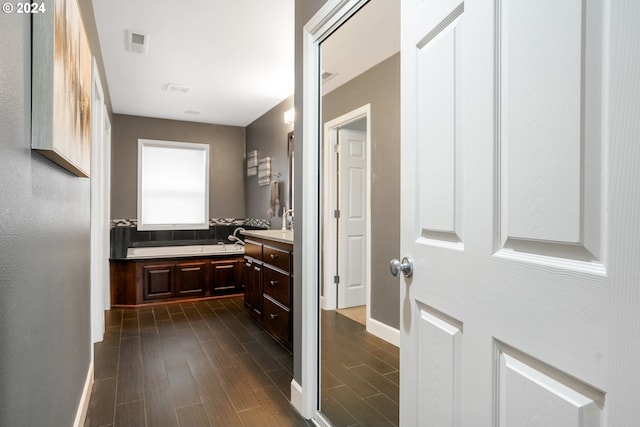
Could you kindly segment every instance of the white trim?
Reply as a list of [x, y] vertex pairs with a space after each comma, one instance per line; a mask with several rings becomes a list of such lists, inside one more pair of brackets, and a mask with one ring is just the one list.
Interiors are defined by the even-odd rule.
[[110, 278], [110, 268], [109, 264], [110, 246], [110, 233], [111, 205], [110, 201], [111, 187], [111, 146], [112, 128], [106, 105], [103, 107], [103, 132], [103, 174], [102, 193], [104, 197], [103, 202], [103, 211], [102, 226], [103, 240], [102, 242], [104, 255], [102, 260], [103, 270], [102, 274], [103, 280], [103, 306], [104, 310], [110, 309], [111, 305]]
[[343, 22], [365, 4], [367, 0], [328, 0], [320, 10], [308, 21], [303, 30], [303, 111], [302, 118], [303, 130], [300, 144], [304, 148], [302, 156], [302, 204], [305, 208], [304, 217], [301, 227], [302, 255], [301, 282], [302, 303], [301, 312], [302, 321], [301, 338], [301, 371], [302, 401], [300, 405], [300, 412], [305, 418], [318, 417], [318, 369], [319, 365], [318, 342], [318, 310], [319, 306], [318, 259], [319, 238], [318, 203], [318, 189], [319, 181], [317, 172], [319, 163], [318, 153], [320, 146], [319, 134], [320, 104], [321, 100], [319, 92], [320, 81], [320, 43], [327, 37]]
[[[366, 239], [365, 258], [366, 308], [368, 318], [370, 313], [371, 281], [371, 165], [371, 104], [368, 103], [327, 122], [324, 125], [322, 153], [324, 157], [324, 188], [328, 189], [337, 187], [337, 177], [335, 157], [332, 147], [334, 143], [332, 136], [333, 131], [357, 120], [366, 119], [366, 168], [365, 185], [367, 189], [365, 200], [366, 223], [365, 227]], [[337, 233], [334, 221], [330, 221], [329, 227], [322, 227], [324, 236], [323, 240], [324, 244], [323, 253], [328, 255], [323, 257], [323, 298], [321, 307], [326, 310], [332, 310], [338, 308], [337, 293], [338, 289], [333, 279], [337, 269], [335, 264], [336, 254], [335, 238]], [[322, 195], [324, 208], [324, 218], [333, 218], [333, 212], [335, 208], [335, 200], [329, 199], [330, 191], [324, 191]]]
[[[322, 291], [322, 295], [320, 300], [322, 309], [327, 310], [335, 310], [337, 307], [337, 285], [334, 281], [334, 275], [337, 274], [336, 255], [336, 236], [337, 234], [336, 223], [332, 210], [335, 210], [335, 201], [329, 198], [330, 191], [323, 191], [322, 197], [323, 203], [323, 218], [328, 219], [322, 228], [323, 232], [323, 254], [321, 262], [323, 266], [322, 273], [322, 281], [320, 285]], [[336, 188], [337, 184], [337, 178], [335, 152], [333, 148], [337, 140], [337, 127], [329, 126], [330, 122], [324, 124], [323, 141], [321, 152], [324, 159], [323, 188], [328, 189]]]
[[94, 381], [94, 366], [93, 361], [91, 361], [89, 367], [83, 390], [81, 396], [73, 425], [73, 427], [82, 427], [85, 422], [91, 395], [92, 388]]
[[304, 406], [303, 403], [303, 390], [301, 386], [293, 378], [290, 384], [290, 403], [296, 410], [302, 414]]
[[333, 427], [333, 424], [321, 413], [317, 413], [315, 418], [312, 420], [316, 426], [321, 427]]
[[[104, 235], [103, 230], [104, 220], [104, 204], [109, 195], [104, 193], [104, 165], [102, 160], [104, 141], [104, 123], [103, 119], [104, 107], [104, 95], [95, 57], [92, 57], [92, 97], [91, 106], [92, 110], [91, 131], [91, 164], [90, 187], [91, 194], [90, 209], [90, 289], [91, 343], [102, 342], [105, 327], [104, 320], [104, 287], [108, 286], [102, 282], [105, 276], [103, 260], [108, 258], [108, 252], [104, 253], [105, 246], [109, 241], [109, 235]], [[93, 361], [93, 345], [91, 351], [91, 358]]]
[[400, 346], [400, 330], [392, 327], [377, 320], [370, 318], [369, 314], [369, 310], [367, 310], [366, 328], [367, 332], [395, 346], [399, 348]]

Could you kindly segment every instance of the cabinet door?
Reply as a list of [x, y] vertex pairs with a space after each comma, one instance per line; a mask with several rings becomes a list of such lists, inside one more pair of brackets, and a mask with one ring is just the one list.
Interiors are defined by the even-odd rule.
[[261, 320], [262, 316], [262, 266], [251, 259], [245, 259], [244, 267], [245, 295], [245, 305], [249, 308], [252, 316]]
[[240, 260], [228, 260], [226, 261], [219, 261], [211, 262], [211, 278], [212, 294], [227, 294], [242, 291], [242, 265]]
[[207, 264], [204, 260], [199, 262], [188, 262], [176, 264], [176, 292], [178, 296], [185, 296], [189, 295], [194, 296], [199, 296], [204, 295], [208, 284]]
[[238, 259], [234, 264], [234, 273], [236, 280], [236, 288], [235, 293], [244, 293], [245, 283], [243, 269], [244, 263], [244, 259]]
[[144, 299], [160, 299], [174, 296], [174, 282], [173, 278], [174, 266], [173, 264], [159, 264], [155, 265], [147, 265], [142, 267], [143, 275], [143, 295]]

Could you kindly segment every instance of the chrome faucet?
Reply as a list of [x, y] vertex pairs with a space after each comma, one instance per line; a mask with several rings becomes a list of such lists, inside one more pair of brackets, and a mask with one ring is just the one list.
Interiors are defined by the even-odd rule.
[[294, 210], [292, 209], [288, 209], [287, 211], [286, 207], [283, 208], [282, 221], [282, 226], [281, 230], [286, 230], [288, 229], [287, 224], [287, 214], [291, 213], [292, 218], [293, 216]]
[[234, 231], [233, 234], [228, 236], [228, 240], [244, 246], [244, 242], [241, 238], [237, 237], [237, 233], [240, 231], [245, 232], [243, 231], [247, 231], [245, 229], [241, 227], [237, 227]]

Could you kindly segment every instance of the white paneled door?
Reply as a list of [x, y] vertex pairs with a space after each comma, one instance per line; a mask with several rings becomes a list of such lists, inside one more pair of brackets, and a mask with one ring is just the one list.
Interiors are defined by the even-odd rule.
[[339, 244], [338, 274], [339, 278], [338, 291], [338, 308], [361, 306], [366, 304], [366, 286], [367, 274], [366, 249], [367, 245], [366, 220], [367, 211], [366, 200], [367, 189], [366, 182], [366, 131], [339, 128], [338, 132], [339, 160], [338, 184], [339, 202], [338, 240]]
[[[414, 275], [401, 278], [401, 426], [439, 427], [606, 426], [609, 345], [608, 334], [609, 287], [607, 242], [608, 216], [607, 171], [617, 166], [608, 161], [604, 140], [606, 87], [605, 81], [607, 12], [602, 0], [470, 0], [466, 2], [443, 0], [402, 0], [402, 224], [401, 255], [413, 258]], [[623, 191], [638, 192], [638, 182]]]

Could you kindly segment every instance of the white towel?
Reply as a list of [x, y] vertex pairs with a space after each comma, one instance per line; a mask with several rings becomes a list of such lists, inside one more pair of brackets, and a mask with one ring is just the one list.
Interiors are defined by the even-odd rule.
[[279, 205], [279, 181], [273, 181], [270, 186], [270, 193], [269, 206], [267, 214], [270, 218], [271, 217], [275, 216], [276, 206]]

